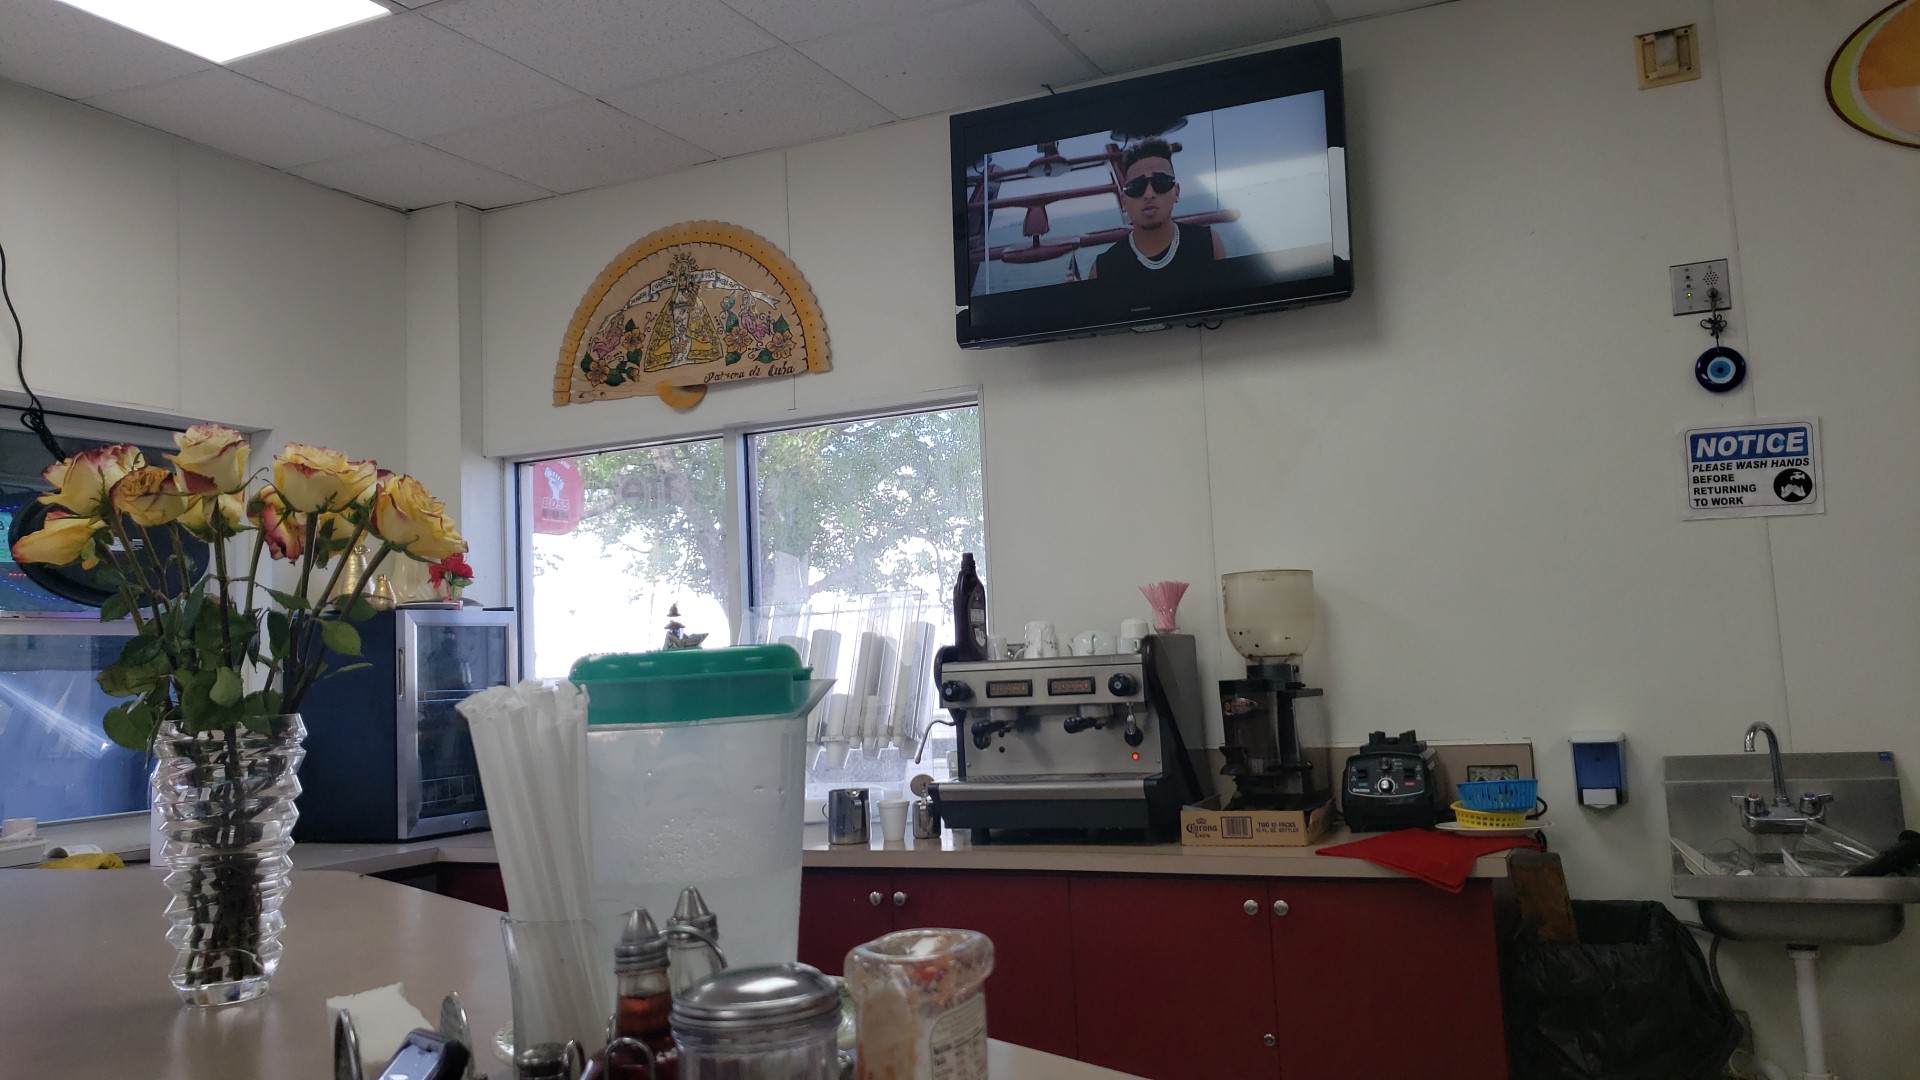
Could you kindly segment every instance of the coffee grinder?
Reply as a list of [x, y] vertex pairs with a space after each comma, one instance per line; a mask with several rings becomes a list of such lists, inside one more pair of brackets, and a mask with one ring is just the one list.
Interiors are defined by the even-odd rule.
[[1324, 758], [1327, 737], [1324, 715], [1317, 708], [1301, 709], [1301, 700], [1322, 697], [1322, 689], [1306, 687], [1299, 679], [1299, 659], [1316, 632], [1311, 570], [1261, 570], [1222, 575], [1225, 623], [1234, 646], [1247, 660], [1247, 678], [1219, 682], [1224, 734], [1222, 775], [1232, 776], [1237, 791], [1228, 809], [1311, 809], [1330, 798], [1330, 778]]

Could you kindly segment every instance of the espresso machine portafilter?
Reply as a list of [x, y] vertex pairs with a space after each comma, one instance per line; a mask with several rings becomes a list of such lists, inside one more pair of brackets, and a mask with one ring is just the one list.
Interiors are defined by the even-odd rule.
[[1232, 776], [1236, 790], [1230, 809], [1308, 809], [1328, 799], [1330, 792], [1323, 713], [1301, 707], [1301, 700], [1322, 697], [1323, 691], [1301, 683], [1299, 661], [1316, 632], [1311, 570], [1261, 570], [1222, 575], [1224, 621], [1234, 646], [1248, 662], [1246, 678], [1219, 682], [1224, 734], [1222, 775]]

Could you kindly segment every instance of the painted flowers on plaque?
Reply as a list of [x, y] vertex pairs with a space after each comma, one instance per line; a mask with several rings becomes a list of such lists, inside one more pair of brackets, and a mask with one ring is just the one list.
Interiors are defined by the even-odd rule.
[[741, 226], [702, 220], [661, 229], [633, 243], [604, 269], [574, 310], [556, 368], [554, 405], [653, 394], [677, 408], [688, 408], [700, 401], [708, 385], [824, 371], [828, 368], [827, 336], [817, 300], [798, 269], [774, 244]]

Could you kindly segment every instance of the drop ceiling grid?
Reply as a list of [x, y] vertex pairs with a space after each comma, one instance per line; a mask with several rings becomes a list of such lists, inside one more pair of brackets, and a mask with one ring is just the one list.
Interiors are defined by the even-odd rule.
[[1252, 45], [1351, 19], [1422, 7], [1434, 0], [647, 0], [380, 0], [396, 14], [219, 67], [52, 0], [0, 0], [0, 75], [352, 194], [405, 210], [454, 200], [488, 208], [675, 171], [705, 160], [806, 143], [910, 118], [1032, 96], [1045, 88]]

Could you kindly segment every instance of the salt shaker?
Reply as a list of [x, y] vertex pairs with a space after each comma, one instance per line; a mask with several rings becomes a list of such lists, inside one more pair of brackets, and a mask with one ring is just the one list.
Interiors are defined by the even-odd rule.
[[724, 955], [719, 949], [717, 917], [709, 908], [697, 888], [690, 886], [682, 890], [666, 930], [669, 958], [671, 990], [676, 993], [726, 967]]

